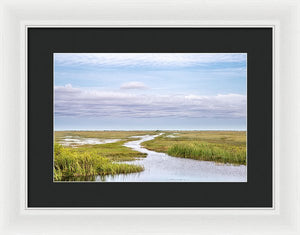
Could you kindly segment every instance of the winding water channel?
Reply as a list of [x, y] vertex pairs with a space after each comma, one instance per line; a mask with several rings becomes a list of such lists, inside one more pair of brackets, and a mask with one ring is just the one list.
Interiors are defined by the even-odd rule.
[[146, 158], [142, 158], [138, 160], [126, 162], [124, 163], [143, 165], [145, 169], [144, 171], [139, 173], [123, 174], [103, 177], [97, 176], [95, 181], [116, 182], [247, 182], [247, 167], [242, 165], [238, 166], [227, 164], [221, 164], [212, 162], [195, 160], [191, 159], [172, 157], [166, 154], [148, 150], [140, 145], [141, 143], [155, 138], [160, 135], [147, 135], [136, 137], [140, 140], [131, 141], [124, 144], [124, 146], [128, 147], [140, 152], [148, 154]]

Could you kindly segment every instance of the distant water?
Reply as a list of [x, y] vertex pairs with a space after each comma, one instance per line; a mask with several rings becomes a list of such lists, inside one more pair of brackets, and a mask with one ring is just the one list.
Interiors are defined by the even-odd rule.
[[148, 150], [140, 145], [142, 142], [151, 140], [160, 135], [153, 135], [137, 136], [138, 140], [128, 142], [123, 145], [140, 152], [147, 154], [147, 157], [139, 160], [125, 162], [125, 163], [143, 165], [145, 169], [144, 171], [139, 173], [122, 174], [111, 176], [97, 176], [95, 181], [116, 182], [247, 182], [247, 167], [243, 165], [237, 166], [229, 164], [223, 164], [206, 161], [202, 161], [184, 158], [172, 157], [166, 154]]
[[89, 138], [82, 138], [74, 136], [65, 136], [67, 137], [60, 141], [60, 145], [61, 144], [65, 146], [78, 145], [84, 145], [89, 144], [93, 145], [100, 144], [114, 143], [119, 141], [122, 139], [107, 139]]

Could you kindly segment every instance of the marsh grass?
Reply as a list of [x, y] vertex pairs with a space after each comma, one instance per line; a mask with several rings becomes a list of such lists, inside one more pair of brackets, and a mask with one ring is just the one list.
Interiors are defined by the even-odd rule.
[[110, 139], [120, 139], [120, 141], [114, 143], [98, 144], [92, 144], [78, 145], [75, 143], [70, 145], [69, 147], [76, 148], [77, 151], [81, 153], [88, 153], [94, 155], [99, 155], [103, 157], [108, 158], [114, 161], [131, 161], [136, 160], [142, 157], [146, 157], [147, 154], [139, 152], [123, 146], [124, 143], [135, 140], [132, 136], [136, 136], [150, 134], [155, 134], [154, 130], [151, 132], [141, 131], [55, 131], [55, 143], [63, 143], [66, 137], [71, 138], [82, 139], [87, 138]]
[[106, 175], [125, 174], [129, 173], [140, 172], [144, 170], [143, 166], [136, 165], [132, 165], [119, 163], [115, 163], [110, 159], [102, 156], [94, 152], [87, 151], [87, 152], [74, 148], [66, 148], [59, 144], [55, 143], [54, 146], [54, 181], [60, 181], [69, 177], [82, 177], [100, 175]]
[[210, 161], [220, 162], [224, 163], [241, 164], [246, 165], [246, 151], [243, 147], [235, 146], [227, 146], [208, 143], [201, 143], [193, 142], [191, 143], [185, 143], [175, 144], [170, 147], [167, 152], [169, 155], [177, 157], [188, 158], [199, 160]]
[[246, 165], [246, 131], [176, 131], [176, 138], [171, 138], [167, 136], [175, 132], [168, 132], [152, 140], [141, 143], [147, 149], [159, 152], [163, 152], [175, 157], [189, 158], [199, 160], [212, 161], [224, 163], [239, 164]]
[[[114, 143], [103, 144], [95, 145], [83, 145], [75, 149], [80, 153], [87, 153], [87, 152], [94, 155], [100, 155], [103, 157], [110, 159], [114, 161], [131, 161], [146, 157], [148, 155], [147, 154], [136, 151], [122, 145], [129, 140], [124, 140]], [[134, 140], [136, 139], [130, 139], [130, 141]]]
[[[54, 181], [61, 181], [69, 180], [80, 181], [93, 180], [95, 175], [101, 175], [99, 176], [133, 173], [144, 171], [143, 166], [119, 163], [123, 161], [131, 161], [146, 157], [146, 154], [131, 149], [123, 146], [125, 142], [137, 140], [131, 136], [154, 135], [161, 132], [158, 131], [55, 131], [54, 160]], [[176, 131], [176, 139], [167, 137], [174, 134], [174, 131], [164, 131], [164, 134], [152, 140], [142, 143], [142, 146], [150, 150], [167, 153], [172, 156], [177, 157], [236, 164], [246, 164], [246, 131]], [[99, 144], [73, 145], [66, 147], [59, 144], [66, 138], [78, 138], [79, 139], [84, 138], [115, 139], [120, 139], [120, 141], [113, 143]]]

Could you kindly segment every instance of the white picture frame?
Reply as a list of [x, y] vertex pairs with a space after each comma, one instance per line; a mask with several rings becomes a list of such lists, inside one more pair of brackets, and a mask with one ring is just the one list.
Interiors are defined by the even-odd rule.
[[[300, 80], [299, 58], [300, 42], [300, 2], [289, 0], [266, 1], [236, 0], [216, 1], [178, 0], [154, 1], [138, 0], [124, 1], [118, 0], [108, 1], [36, 0], [0, 0], [0, 77], [1, 81], [0, 94], [1, 113], [0, 118], [0, 173], [1, 177], [0, 210], [0, 234], [161, 234], [300, 234], [300, 179], [298, 171], [300, 168], [299, 153], [300, 113], [299, 96]], [[274, 204], [272, 208], [188, 208], [151, 209], [93, 208], [41, 208], [37, 209], [27, 208], [26, 160], [27, 156], [27, 133], [26, 30], [28, 26], [33, 27], [140, 27], [273, 27], [273, 33], [273, 163], [273, 198]]]

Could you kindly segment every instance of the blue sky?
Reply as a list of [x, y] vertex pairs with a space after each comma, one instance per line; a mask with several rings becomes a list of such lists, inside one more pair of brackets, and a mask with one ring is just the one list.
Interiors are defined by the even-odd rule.
[[54, 105], [55, 109], [54, 114], [55, 130], [162, 130], [166, 129], [181, 130], [246, 130], [246, 73], [247, 55], [243, 53], [54, 53], [54, 90], [55, 96]]

